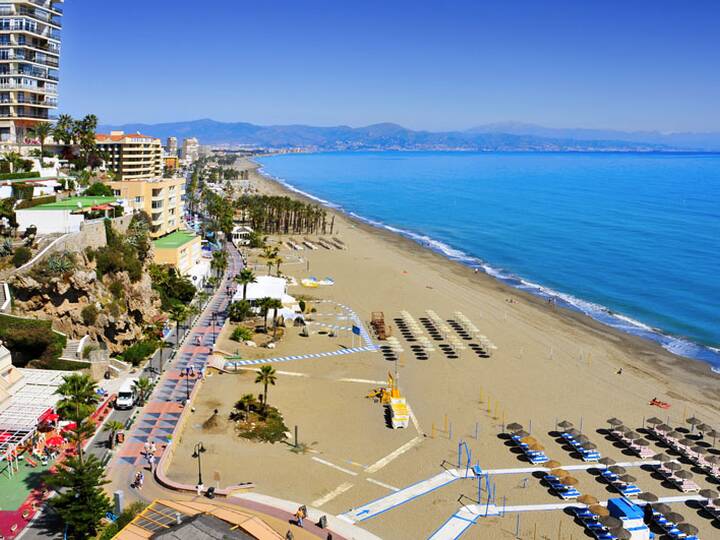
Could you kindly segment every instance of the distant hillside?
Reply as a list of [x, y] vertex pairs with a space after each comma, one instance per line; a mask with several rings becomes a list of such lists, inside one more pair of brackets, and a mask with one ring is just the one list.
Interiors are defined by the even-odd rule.
[[684, 150], [720, 150], [720, 134], [687, 134], [665, 135], [647, 132], [630, 133], [615, 131], [587, 130], [580, 129], [566, 130], [547, 128], [525, 124], [495, 124], [464, 131], [433, 132], [411, 130], [395, 124], [385, 123], [355, 128], [347, 126], [318, 127], [302, 125], [287, 125], [265, 126], [242, 122], [231, 123], [202, 119], [191, 121], [156, 124], [129, 124], [117, 126], [100, 126], [99, 131], [121, 129], [127, 132], [140, 132], [162, 138], [173, 136], [180, 138], [195, 136], [202, 144], [217, 145], [243, 145], [270, 148], [306, 147], [321, 150], [368, 150], [379, 149], [434, 150], [525, 151], [661, 151]]

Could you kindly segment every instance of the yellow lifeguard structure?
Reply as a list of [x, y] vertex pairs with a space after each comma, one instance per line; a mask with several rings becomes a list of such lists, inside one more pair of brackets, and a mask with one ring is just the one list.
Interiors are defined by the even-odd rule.
[[397, 379], [392, 373], [388, 372], [388, 378], [387, 387], [372, 390], [366, 397], [379, 400], [382, 405], [390, 409], [391, 424], [393, 429], [404, 428], [408, 426], [410, 417], [406, 400], [401, 394], [397, 384]]

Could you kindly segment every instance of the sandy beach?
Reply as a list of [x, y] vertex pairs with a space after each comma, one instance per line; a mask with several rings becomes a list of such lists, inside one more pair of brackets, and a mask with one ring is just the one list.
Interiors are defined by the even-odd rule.
[[[256, 491], [310, 505], [336, 515], [441, 472], [444, 462], [456, 465], [459, 439], [466, 441], [481, 469], [523, 468], [528, 466], [503, 437], [503, 424], [519, 422], [543, 445], [548, 456], [566, 466], [583, 463], [555, 440], [556, 422], [568, 419], [584, 432], [604, 455], [619, 461], [637, 461], [605, 436], [606, 419], [617, 416], [633, 429], [642, 428], [646, 419], [655, 415], [675, 426], [687, 426], [684, 420], [692, 415], [720, 429], [718, 402], [720, 377], [700, 362], [674, 356], [652, 342], [618, 332], [578, 313], [558, 308], [443, 257], [411, 241], [336, 213], [334, 233], [348, 248], [293, 251], [281, 243], [282, 271], [298, 281], [310, 275], [334, 278], [335, 286], [306, 289], [299, 285], [289, 288], [289, 295], [304, 296], [317, 311], [315, 322], [343, 325], [348, 323], [337, 303], [349, 306], [368, 327], [372, 312], [382, 311], [405, 350], [397, 364], [399, 385], [417, 420], [404, 430], [388, 429], [381, 406], [365, 396], [397, 368], [377, 351], [277, 363], [278, 382], [269, 392], [269, 402], [281, 411], [290, 430], [298, 426], [301, 451], [290, 445], [251, 443], [236, 436], [227, 414], [243, 393], [259, 393], [251, 367], [234, 373], [213, 373], [207, 378], [194, 405], [197, 421], [189, 422], [179, 441], [169, 473], [179, 481], [193, 482], [196, 468], [191, 446], [200, 439], [208, 450], [203, 458], [206, 469], [221, 486], [250, 480], [256, 484]], [[427, 537], [460, 507], [459, 497], [477, 498], [477, 481], [462, 479], [359, 524], [384, 539], [413, 540]], [[418, 320], [431, 310], [447, 321], [461, 311], [495, 345], [490, 358], [481, 358], [468, 349], [452, 360], [436, 349], [426, 361], [415, 358], [393, 320], [404, 310]], [[559, 510], [481, 518], [462, 538], [513, 538], [518, 524], [521, 538], [580, 538], [585, 534], [569, 515]], [[497, 503], [510, 506], [561, 502], [530, 472], [492, 476]], [[347, 331], [334, 338], [316, 332], [308, 338], [299, 337], [299, 328], [289, 327], [277, 350], [257, 349], [248, 359], [338, 350], [353, 344]], [[682, 494], [653, 476], [647, 467], [630, 468], [638, 486], [661, 497]], [[672, 507], [700, 529], [702, 538], [713, 538], [719, 531], [699, 509], [677, 502]], [[590, 472], [577, 471], [578, 490], [603, 500], [614, 494]], [[254, 172], [250, 181], [261, 193], [298, 195]], [[217, 407], [223, 420], [209, 431], [201, 426]], [[718, 487], [699, 472], [693, 478], [703, 488]], [[672, 404], [667, 411], [648, 405], [652, 397]], [[258, 274], [267, 273], [263, 262], [252, 256]], [[651, 449], [665, 450], [652, 440]]]

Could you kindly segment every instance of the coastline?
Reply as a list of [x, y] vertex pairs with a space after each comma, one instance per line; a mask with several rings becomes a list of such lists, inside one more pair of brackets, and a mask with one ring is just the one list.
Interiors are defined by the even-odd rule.
[[[271, 193], [285, 195], [324, 206], [328, 212], [358, 228], [368, 234], [380, 238], [394, 248], [401, 249], [428, 262], [444, 265], [458, 278], [469, 281], [482, 288], [488, 288], [512, 298], [519, 299], [545, 313], [550, 313], [559, 321], [571, 327], [578, 326], [613, 343], [634, 354], [641, 365], [628, 364], [622, 368], [638, 369], [651, 377], [662, 372], [664, 381], [683, 379], [704, 390], [707, 399], [711, 402], [720, 398], [720, 390], [715, 388], [720, 376], [707, 361], [674, 353], [663, 347], [658, 341], [624, 331], [599, 321], [573, 306], [556, 303], [551, 307], [545, 299], [536, 294], [509, 284], [484, 270], [477, 273], [463, 261], [454, 259], [439, 251], [408, 237], [397, 229], [393, 230], [384, 224], [374, 224], [369, 220], [345, 210], [331, 202], [304, 192], [266, 173], [260, 163], [249, 159], [245, 162], [252, 167], [251, 177], [265, 185]], [[709, 404], [716, 411], [720, 408]]]

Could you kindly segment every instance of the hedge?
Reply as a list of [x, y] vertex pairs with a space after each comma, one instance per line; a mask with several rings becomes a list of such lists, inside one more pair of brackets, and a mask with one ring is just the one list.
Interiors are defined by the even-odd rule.
[[[5, 314], [0, 314], [0, 337], [5, 343], [16, 331], [29, 330], [38, 334], [47, 336], [50, 331], [51, 339], [51, 343], [41, 355], [46, 362], [56, 363], [67, 343], [67, 337], [64, 335], [52, 330], [52, 322], [47, 320], [21, 318], [12, 316]], [[53, 366], [53, 370], [60, 368]]]
[[28, 200], [23, 200], [17, 203], [15, 210], [30, 208], [43, 204], [51, 203], [56, 201], [56, 195], [49, 195], [44, 197], [40, 197]]
[[32, 172], [26, 172], [4, 173], [0, 173], [0, 181], [3, 180], [26, 179], [33, 178], [38, 178], [40, 174], [36, 171]]

